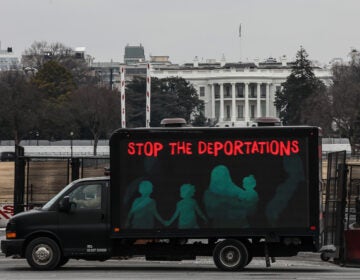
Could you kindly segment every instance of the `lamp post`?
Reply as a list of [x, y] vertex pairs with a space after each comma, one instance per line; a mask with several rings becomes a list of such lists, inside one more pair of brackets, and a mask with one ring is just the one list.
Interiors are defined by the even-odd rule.
[[39, 146], [39, 133], [40, 132], [36, 131], [36, 136], [37, 146]]
[[71, 153], [71, 160], [73, 157], [73, 136], [74, 134], [72, 130], [70, 133], [70, 139]]
[[30, 131], [29, 134], [29, 144], [27, 145], [31, 145], [31, 142], [33, 131]]

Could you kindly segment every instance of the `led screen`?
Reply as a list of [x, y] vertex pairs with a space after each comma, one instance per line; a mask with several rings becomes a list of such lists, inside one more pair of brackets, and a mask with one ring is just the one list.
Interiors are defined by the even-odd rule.
[[308, 159], [307, 137], [253, 137], [238, 135], [218, 135], [214, 137], [205, 137], [201, 134], [179, 135], [175, 133], [170, 133], [163, 137], [152, 136], [151, 140], [141, 135], [137, 137], [123, 137], [115, 150], [118, 158], [115, 170], [111, 169], [112, 177], [115, 171], [120, 189], [117, 199], [120, 205], [119, 225], [122, 229], [137, 230], [184, 230], [225, 228], [224, 229], [303, 227], [309, 226]]

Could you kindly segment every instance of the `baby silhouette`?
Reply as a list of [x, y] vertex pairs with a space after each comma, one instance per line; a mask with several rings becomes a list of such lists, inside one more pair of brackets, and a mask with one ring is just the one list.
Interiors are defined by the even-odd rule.
[[150, 197], [153, 190], [153, 184], [149, 181], [142, 181], [139, 185], [139, 192], [142, 196], [135, 199], [129, 212], [127, 217], [126, 228], [141, 229], [150, 229], [154, 228], [155, 222], [155, 218], [164, 225], [165, 222], [158, 213], [155, 200]]
[[183, 184], [180, 189], [180, 196], [183, 198], [177, 204], [175, 212], [171, 218], [166, 224], [167, 226], [171, 225], [178, 217], [178, 229], [186, 229], [199, 228], [196, 216], [199, 215], [207, 223], [207, 219], [201, 210], [197, 203], [193, 198], [195, 191], [195, 187], [190, 184]]

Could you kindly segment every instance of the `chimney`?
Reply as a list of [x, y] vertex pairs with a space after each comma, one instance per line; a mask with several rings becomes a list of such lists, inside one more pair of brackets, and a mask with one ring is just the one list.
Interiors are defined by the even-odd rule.
[[223, 53], [221, 60], [221, 67], [224, 67], [226, 63], [225, 55]]
[[193, 61], [193, 65], [194, 67], [198, 67], [199, 65], [199, 61], [197, 56], [196, 55]]

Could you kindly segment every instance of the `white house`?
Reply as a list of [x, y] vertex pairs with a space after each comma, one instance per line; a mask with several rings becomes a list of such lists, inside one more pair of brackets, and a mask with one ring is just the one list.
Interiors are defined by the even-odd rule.
[[[151, 76], [159, 78], [176, 77], [181, 77], [187, 80], [197, 89], [200, 99], [204, 100], [205, 106], [205, 117], [221, 126], [238, 127], [251, 126], [256, 118], [261, 117], [277, 117], [278, 113], [274, 105], [275, 93], [281, 88], [281, 84], [284, 83], [291, 72], [292, 63], [286, 62], [286, 57], [282, 57], [280, 61], [270, 58], [263, 62], [256, 61], [252, 63], [230, 63], [211, 61], [207, 61], [202, 63], [195, 59], [193, 63], [184, 64], [180, 66], [176, 65], [154, 66], [151, 71]], [[319, 67], [314, 67], [314, 72], [316, 76], [325, 82], [325, 84], [329, 84], [331, 79], [331, 73], [329, 69], [323, 69]]]

